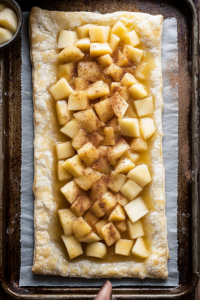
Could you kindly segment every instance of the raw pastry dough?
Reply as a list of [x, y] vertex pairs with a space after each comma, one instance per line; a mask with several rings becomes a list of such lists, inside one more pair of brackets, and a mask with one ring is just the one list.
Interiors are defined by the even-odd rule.
[[[162, 92], [161, 49], [162, 23], [164, 17], [141, 13], [119, 12], [104, 15], [90, 12], [66, 12], [46, 11], [34, 6], [30, 15], [30, 31], [31, 57], [33, 69], [33, 76], [34, 126], [35, 130], [34, 151], [35, 178], [33, 188], [35, 199], [34, 217], [35, 233], [35, 244], [34, 261], [32, 270], [34, 274], [53, 275], [93, 278], [98, 277], [135, 277], [143, 279], [147, 277], [164, 279], [168, 277], [167, 265], [168, 253], [165, 208], [164, 180], [164, 171], [162, 155], [162, 139], [163, 135], [161, 118], [163, 105]], [[143, 44], [153, 58], [154, 64], [148, 80], [149, 89], [154, 98], [154, 118], [156, 130], [148, 149], [152, 164], [151, 171], [152, 181], [148, 190], [149, 195], [152, 200], [149, 214], [144, 217], [147, 239], [150, 243], [150, 253], [148, 258], [144, 260], [136, 260], [120, 256], [117, 261], [107, 261], [81, 257], [71, 261], [67, 257], [66, 250], [61, 239], [63, 232], [58, 217], [58, 209], [65, 208], [66, 201], [59, 191], [62, 185], [55, 183], [57, 163], [55, 157], [54, 143], [58, 141], [63, 141], [63, 136], [59, 132], [55, 112], [55, 102], [49, 92], [49, 87], [57, 82], [57, 56], [59, 52], [57, 48], [57, 40], [60, 30], [74, 30], [78, 27], [88, 24], [108, 25], [112, 26], [119, 20], [130, 28], [136, 29]]]

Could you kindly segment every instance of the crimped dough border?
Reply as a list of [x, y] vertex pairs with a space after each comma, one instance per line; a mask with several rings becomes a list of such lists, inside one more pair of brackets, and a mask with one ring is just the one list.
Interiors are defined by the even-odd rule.
[[[34, 210], [34, 225], [35, 241], [34, 258], [32, 272], [36, 274], [92, 278], [117, 277], [154, 278], [167, 279], [168, 273], [167, 266], [168, 252], [165, 209], [165, 182], [162, 152], [162, 110], [163, 106], [162, 93], [161, 46], [163, 16], [159, 15], [155, 16], [142, 13], [118, 12], [107, 14], [102, 14], [87, 12], [64, 12], [48, 11], [33, 7], [30, 16], [30, 36], [33, 86], [34, 120], [35, 137], [34, 142], [34, 164], [35, 178], [33, 188], [35, 197]], [[51, 116], [48, 111], [48, 105], [52, 98], [47, 88], [57, 81], [57, 73], [55, 63], [57, 56], [57, 36], [60, 30], [65, 29], [73, 30], [77, 27], [90, 23], [95, 23], [101, 25], [114, 25], [118, 20], [133, 26], [138, 32], [143, 43], [153, 55], [156, 63], [156, 68], [151, 72], [150, 81], [150, 91], [154, 98], [155, 109], [154, 116], [156, 131], [149, 146], [152, 163], [151, 175], [153, 179], [149, 189], [149, 193], [153, 199], [155, 209], [146, 216], [145, 220], [149, 225], [147, 235], [152, 239], [152, 251], [148, 259], [143, 262], [123, 262], [123, 257], [120, 263], [98, 263], [84, 259], [77, 262], [67, 261], [60, 242], [54, 237], [53, 230], [58, 221], [57, 212], [59, 199], [54, 199], [52, 186], [53, 176], [51, 169], [53, 162], [53, 152], [50, 141], [56, 136], [51, 124]]]

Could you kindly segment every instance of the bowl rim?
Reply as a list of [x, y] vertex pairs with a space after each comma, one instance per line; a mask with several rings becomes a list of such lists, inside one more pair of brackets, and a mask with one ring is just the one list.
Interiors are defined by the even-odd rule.
[[0, 46], [0, 50], [1, 50], [11, 45], [18, 37], [21, 31], [23, 23], [23, 16], [21, 8], [18, 3], [14, 0], [10, 0], [8, 1], [4, 0], [1, 2], [5, 4], [11, 2], [14, 4], [14, 5], [16, 9], [19, 13], [18, 24], [17, 30], [13, 36], [12, 39], [5, 43], [1, 45]]

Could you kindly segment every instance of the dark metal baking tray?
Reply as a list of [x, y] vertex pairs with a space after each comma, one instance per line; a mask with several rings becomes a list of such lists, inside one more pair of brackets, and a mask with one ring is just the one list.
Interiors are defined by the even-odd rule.
[[[32, 6], [38, 6], [45, 9], [52, 10], [75, 11], [97, 11], [104, 13], [118, 11], [133, 11], [146, 12], [152, 14], [162, 14], [164, 18], [175, 17], [178, 21], [178, 38], [179, 72], [178, 82], [179, 90], [179, 154], [178, 177], [178, 256], [179, 284], [178, 288], [144, 287], [139, 286], [113, 289], [113, 296], [117, 299], [145, 299], [170, 298], [177, 299], [187, 295], [195, 288], [199, 277], [199, 251], [198, 247], [199, 221], [199, 200], [198, 196], [199, 164], [199, 122], [198, 99], [198, 22], [196, 4], [190, 0], [80, 0], [33, 0], [24, 2], [18, 1], [24, 11], [30, 11]], [[0, 173], [0, 280], [3, 287], [10, 295], [22, 299], [93, 299], [99, 290], [95, 288], [89, 288], [31, 287], [19, 288], [20, 257], [20, 203], [21, 149], [21, 42], [19, 38], [12, 46], [0, 53]]]

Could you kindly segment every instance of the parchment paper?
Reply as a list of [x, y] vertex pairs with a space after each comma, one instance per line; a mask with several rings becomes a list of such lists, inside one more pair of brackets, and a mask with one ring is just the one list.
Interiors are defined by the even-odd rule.
[[[164, 87], [163, 90], [164, 108], [163, 115], [163, 130], [165, 135], [163, 141], [163, 151], [166, 180], [166, 209], [168, 236], [168, 241], [170, 257], [168, 264], [169, 276], [166, 281], [151, 279], [146, 279], [142, 280], [133, 278], [111, 279], [113, 286], [130, 286], [141, 285], [150, 286], [152, 285], [177, 287], [179, 279], [177, 265], [177, 181], [178, 159], [178, 87], [170, 85], [170, 73], [177, 77], [178, 71], [177, 34], [177, 20], [174, 18], [164, 20], [163, 36], [162, 43], [162, 62]], [[69, 286], [73, 287], [88, 286], [100, 286], [106, 280], [102, 279], [88, 279], [33, 275], [31, 271], [33, 261], [34, 243], [34, 232], [33, 221], [34, 199], [32, 191], [32, 187], [34, 178], [33, 153], [33, 141], [34, 137], [33, 126], [32, 78], [31, 77], [31, 66], [29, 52], [28, 20], [29, 12], [24, 13], [24, 23], [22, 33], [22, 156], [21, 179], [21, 253], [20, 286]], [[173, 60], [173, 64], [168, 64]]]

